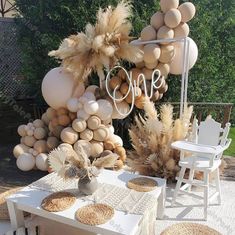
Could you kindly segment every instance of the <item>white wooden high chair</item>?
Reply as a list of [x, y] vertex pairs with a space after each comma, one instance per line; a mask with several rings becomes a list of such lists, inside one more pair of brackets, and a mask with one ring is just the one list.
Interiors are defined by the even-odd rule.
[[[221, 164], [221, 158], [224, 150], [228, 148], [232, 140], [227, 138], [230, 128], [230, 123], [227, 123], [224, 129], [221, 128], [221, 124], [212, 119], [207, 119], [198, 126], [195, 122], [194, 124], [195, 142], [183, 141], [177, 141], [171, 144], [172, 148], [177, 149], [181, 151], [179, 165], [181, 168], [179, 175], [180, 176], [176, 178], [177, 182], [172, 201], [172, 206], [174, 206], [178, 192], [182, 193], [187, 194], [196, 198], [204, 200], [204, 219], [207, 220], [207, 209], [209, 204], [209, 200], [213, 200], [216, 196], [218, 200], [218, 204], [221, 204], [221, 199], [220, 176], [219, 167]], [[191, 192], [191, 186], [198, 186], [204, 188], [204, 192], [202, 197]], [[203, 180], [198, 180], [194, 179], [194, 175], [195, 171], [203, 172]], [[214, 174], [215, 185], [211, 185], [209, 179], [210, 173]], [[216, 191], [213, 195], [209, 196], [209, 186], [215, 187]], [[184, 177], [186, 169], [190, 169], [188, 179], [185, 179]], [[185, 152], [193, 154], [191, 156], [185, 157]], [[182, 182], [185, 184], [181, 187]]]

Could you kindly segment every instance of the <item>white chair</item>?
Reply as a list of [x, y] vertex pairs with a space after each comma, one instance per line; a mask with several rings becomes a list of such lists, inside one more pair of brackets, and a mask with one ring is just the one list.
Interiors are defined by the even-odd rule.
[[[195, 142], [185, 141], [178, 141], [174, 142], [171, 146], [175, 149], [180, 150], [180, 158], [179, 165], [181, 169], [178, 177], [176, 177], [177, 182], [172, 201], [172, 206], [174, 206], [177, 196], [179, 192], [192, 196], [199, 199], [204, 199], [204, 219], [207, 220], [207, 209], [209, 204], [209, 200], [213, 200], [216, 196], [218, 199], [218, 204], [221, 204], [221, 199], [220, 176], [219, 167], [221, 164], [221, 158], [223, 154], [223, 151], [227, 149], [231, 143], [231, 139], [228, 139], [228, 135], [230, 128], [230, 123], [227, 123], [224, 129], [221, 128], [221, 124], [212, 119], [207, 119], [198, 126], [196, 121], [194, 123], [193, 130]], [[196, 186], [203, 187], [204, 189], [203, 197], [195, 194], [191, 190], [191, 185]], [[203, 180], [198, 180], [194, 179], [194, 175], [195, 171], [203, 172]], [[209, 196], [209, 186], [215, 187], [216, 191], [213, 195]], [[214, 174], [215, 185], [210, 184], [209, 178], [210, 174]], [[186, 169], [189, 169], [189, 176], [187, 180], [184, 177]], [[186, 157], [184, 153], [191, 153], [191, 156]], [[182, 182], [184, 184], [181, 188]]]

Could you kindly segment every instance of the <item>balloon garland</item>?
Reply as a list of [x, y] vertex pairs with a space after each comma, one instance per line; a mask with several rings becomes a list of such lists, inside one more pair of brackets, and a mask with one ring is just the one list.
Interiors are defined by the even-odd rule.
[[[182, 74], [183, 52], [183, 42], [170, 43], [166, 41], [159, 43], [148, 43], [144, 45], [135, 46], [134, 42], [162, 39], [170, 39], [187, 37], [189, 33], [189, 27], [187, 23], [195, 16], [195, 6], [191, 3], [187, 2], [180, 5], [178, 0], [160, 0], [161, 10], [157, 12], [151, 17], [150, 24], [141, 31], [140, 39], [129, 42], [131, 38], [129, 34], [132, 27], [128, 19], [131, 15], [131, 9], [130, 4], [123, 1], [114, 9], [110, 7], [104, 10], [100, 9], [97, 15], [97, 22], [94, 26], [87, 24], [85, 33], [81, 32], [64, 39], [58, 50], [53, 51], [48, 54], [62, 60], [62, 67], [54, 68], [46, 74], [42, 82], [42, 94], [49, 107], [39, 120], [18, 127], [18, 133], [21, 137], [20, 144], [16, 145], [13, 151], [13, 155], [17, 158], [16, 163], [18, 168], [23, 171], [38, 169], [44, 171], [50, 170], [48, 163], [48, 153], [56, 148], [73, 148], [76, 152], [82, 148], [90, 156], [90, 160], [106, 156], [113, 152], [119, 156], [114, 168], [119, 169], [123, 167], [126, 159], [126, 152], [121, 138], [113, 133], [112, 119], [122, 119], [127, 116], [119, 113], [128, 114], [131, 110], [133, 95], [135, 99], [134, 106], [143, 110], [146, 90], [150, 90], [152, 77], [155, 70], [160, 71], [160, 76], [155, 85], [152, 100], [156, 101], [162, 98], [168, 87], [166, 80], [169, 73]], [[135, 68], [130, 69], [131, 81], [121, 69], [108, 82], [111, 92], [115, 92], [115, 100], [121, 102], [115, 102], [103, 91], [104, 69], [112, 69], [121, 58], [135, 63]], [[197, 47], [193, 40], [189, 38], [189, 69], [193, 67], [197, 59], [198, 52]], [[94, 70], [100, 78], [100, 87], [93, 85], [87, 86], [87, 78]], [[129, 86], [133, 83], [137, 84], [134, 90], [130, 90]], [[138, 80], [142, 73], [146, 81]]]

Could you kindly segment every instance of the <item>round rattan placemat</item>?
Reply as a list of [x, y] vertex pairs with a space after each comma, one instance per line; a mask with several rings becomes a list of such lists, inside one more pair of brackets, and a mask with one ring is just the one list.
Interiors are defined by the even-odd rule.
[[114, 213], [114, 209], [111, 207], [105, 204], [97, 203], [99, 204], [94, 204], [85, 206], [77, 210], [76, 214], [75, 215], [77, 220], [82, 223], [84, 224], [91, 225], [98, 225], [103, 224], [110, 220], [113, 217]]
[[75, 203], [76, 199], [75, 195], [69, 192], [66, 192], [62, 191], [64, 192], [59, 192], [53, 193], [48, 196], [42, 200], [41, 205], [42, 208], [47, 211], [52, 212], [57, 212], [65, 210], [69, 208]]
[[6, 200], [6, 198], [13, 194], [22, 189], [22, 187], [16, 187], [18, 188], [11, 189], [7, 191], [0, 194], [0, 219], [3, 220], [8, 220], [10, 219], [9, 216]]
[[215, 230], [205, 225], [200, 224], [196, 223], [179, 223], [168, 227], [168, 228], [161, 233], [161, 235], [222, 235], [222, 234]]
[[135, 190], [139, 192], [148, 192], [154, 190], [157, 186], [158, 185], [156, 181], [152, 179], [145, 177], [137, 177], [139, 178], [135, 178], [128, 181], [127, 186], [129, 188]]

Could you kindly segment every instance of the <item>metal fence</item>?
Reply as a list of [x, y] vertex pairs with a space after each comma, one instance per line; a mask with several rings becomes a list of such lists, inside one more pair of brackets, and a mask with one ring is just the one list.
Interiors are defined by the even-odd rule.
[[27, 89], [27, 85], [23, 84], [22, 78], [24, 78], [20, 75], [21, 63], [21, 55], [20, 50], [17, 43], [17, 32], [16, 25], [13, 18], [0, 18], [0, 90], [5, 96], [9, 96], [13, 97], [20, 96], [25, 93]]

